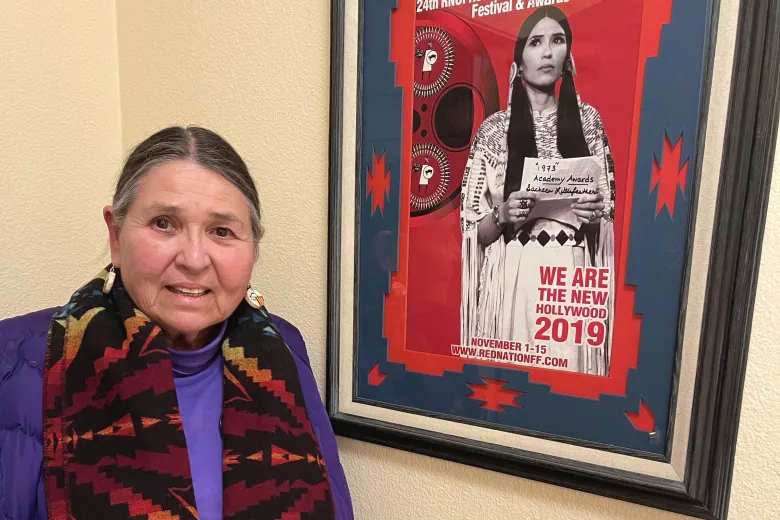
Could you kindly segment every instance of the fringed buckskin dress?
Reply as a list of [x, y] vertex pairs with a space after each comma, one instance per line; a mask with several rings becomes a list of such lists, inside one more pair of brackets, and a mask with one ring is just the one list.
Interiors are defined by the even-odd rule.
[[[506, 244], [502, 236], [485, 248], [479, 244], [477, 235], [479, 222], [490, 215], [494, 206], [503, 202], [504, 182], [508, 156], [507, 139], [511, 108], [494, 113], [483, 122], [474, 139], [464, 174], [461, 197], [462, 264], [461, 343], [468, 346], [473, 337], [515, 341], [532, 344], [535, 330], [535, 306], [538, 300], [539, 265], [567, 267], [570, 273], [576, 266], [610, 267], [608, 332], [602, 349], [576, 345], [571, 338], [565, 343], [549, 344], [548, 355], [567, 360], [565, 370], [596, 375], [607, 375], [609, 370], [614, 302], [614, 213], [615, 195], [614, 166], [607, 137], [599, 114], [593, 106], [579, 102], [584, 136], [591, 155], [604, 165], [597, 184], [605, 205], [603, 216], [595, 229], [588, 233], [571, 223], [541, 218], [527, 221], [512, 240]], [[536, 143], [539, 159], [561, 158], [557, 145], [557, 107], [533, 114]]]

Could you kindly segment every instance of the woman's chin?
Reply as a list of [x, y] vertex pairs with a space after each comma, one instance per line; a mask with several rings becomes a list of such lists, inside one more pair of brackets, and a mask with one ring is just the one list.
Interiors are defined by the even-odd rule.
[[199, 348], [207, 344], [211, 338], [207, 331], [218, 323], [203, 316], [193, 316], [181, 315], [181, 313], [174, 313], [171, 315], [165, 316], [161, 316], [159, 320], [162, 327], [175, 343], [177, 345], [181, 344], [186, 345], [186, 348]]
[[528, 81], [526, 78], [526, 84], [536, 90], [542, 92], [553, 93], [555, 89], [557, 82], [558, 76], [552, 74], [548, 74], [550, 75], [545, 75], [533, 81]]

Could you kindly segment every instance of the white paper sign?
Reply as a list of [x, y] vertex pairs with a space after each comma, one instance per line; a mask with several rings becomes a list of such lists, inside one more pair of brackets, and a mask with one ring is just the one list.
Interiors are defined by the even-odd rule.
[[577, 201], [581, 196], [598, 194], [598, 179], [603, 173], [603, 167], [596, 157], [589, 156], [579, 158], [553, 159], [525, 158], [523, 178], [524, 182], [523, 191], [538, 193], [539, 197], [528, 219], [546, 218], [578, 225], [576, 216], [571, 209], [571, 204]]

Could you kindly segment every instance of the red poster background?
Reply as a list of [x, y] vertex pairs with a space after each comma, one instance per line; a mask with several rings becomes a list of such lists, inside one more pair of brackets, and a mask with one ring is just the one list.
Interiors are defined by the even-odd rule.
[[[627, 245], [645, 61], [657, 53], [661, 27], [671, 16], [671, 0], [572, 0], [557, 5], [568, 15], [573, 34], [572, 52], [576, 68], [575, 84], [582, 100], [594, 106], [601, 114], [615, 160], [616, 202], [615, 234], [616, 248], [616, 324], [611, 375], [607, 378], [536, 368], [510, 367], [530, 372], [530, 381], [551, 385], [553, 391], [597, 399], [601, 393], [624, 394], [628, 370], [636, 365], [641, 319], [633, 313], [633, 288], [624, 284]], [[385, 332], [389, 345], [388, 360], [405, 364], [407, 370], [439, 375], [445, 370], [461, 371], [464, 361], [450, 355], [450, 345], [459, 343], [460, 312], [461, 242], [458, 196], [448, 207], [423, 217], [409, 218], [409, 175], [402, 177], [402, 195], [399, 270], [393, 276], [391, 291], [386, 300]], [[457, 14], [470, 25], [485, 45], [497, 76], [501, 110], [506, 108], [509, 74], [517, 33], [523, 21], [534, 9], [471, 19], [471, 3], [446, 10]], [[402, 172], [411, 171], [411, 126], [415, 16], [415, 2], [401, 0], [392, 20], [392, 60], [397, 63], [398, 84], [404, 87], [404, 140], [402, 153], [405, 163]], [[479, 364], [509, 367], [485, 362]]]

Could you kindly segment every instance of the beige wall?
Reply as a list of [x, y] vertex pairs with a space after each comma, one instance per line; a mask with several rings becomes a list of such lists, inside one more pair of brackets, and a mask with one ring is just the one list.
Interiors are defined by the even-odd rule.
[[32, 2], [20, 0], [3, 0], [0, 7], [0, 158], [0, 317], [33, 310], [38, 307], [65, 301], [77, 286], [109, 262], [101, 213], [102, 206], [110, 201], [111, 182], [120, 167], [121, 148], [115, 10], [112, 2], [75, 1], [63, 2]]
[[[173, 124], [196, 124], [216, 129], [235, 146], [257, 178], [267, 231], [253, 283], [263, 292], [270, 309], [294, 321], [314, 345], [324, 346], [326, 307], [327, 182], [329, 75], [329, 1], [232, 2], [229, 9], [221, 2], [149, 1], [117, 1], [123, 144], [126, 149], [162, 126]], [[324, 355], [311, 358], [317, 376], [324, 376]]]
[[[110, 181], [119, 167], [121, 153], [152, 130], [173, 123], [195, 123], [215, 128], [235, 144], [256, 174], [267, 215], [268, 233], [254, 278], [274, 310], [295, 322], [305, 335], [320, 388], [324, 389], [326, 281], [329, 2], [296, 0], [231, 2], [163, 2], [118, 0], [115, 12], [110, 2], [48, 3], [44, 10], [39, 4], [16, 0], [0, 4], [0, 83], [4, 94], [0, 99], [0, 146], [6, 158], [0, 165], [0, 317], [62, 302], [78, 284], [106, 261], [100, 208], [110, 199]], [[658, 519], [678, 517], [647, 508], [342, 438], [340, 444], [358, 519]], [[731, 519], [778, 519], [780, 446], [774, 433], [780, 426], [780, 412], [775, 405], [780, 379], [774, 340], [780, 329], [772, 309], [780, 278], [780, 223], [769, 217], [738, 446]], [[771, 194], [770, 214], [780, 215], [780, 187]]]

